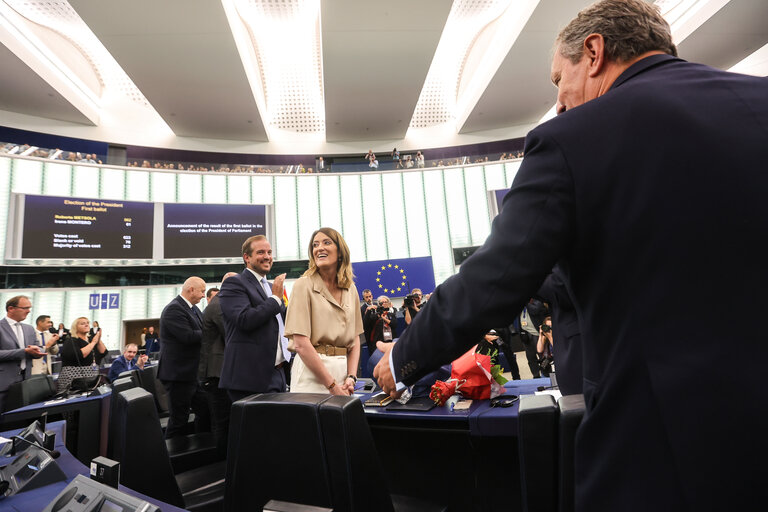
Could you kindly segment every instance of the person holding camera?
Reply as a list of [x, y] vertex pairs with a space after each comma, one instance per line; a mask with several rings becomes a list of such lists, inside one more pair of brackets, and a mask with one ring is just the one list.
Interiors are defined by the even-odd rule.
[[370, 352], [373, 353], [376, 349], [376, 341], [391, 342], [397, 337], [396, 317], [395, 313], [391, 310], [392, 305], [390, 299], [385, 294], [377, 298], [378, 307], [369, 307], [366, 311], [364, 319], [364, 327], [369, 334], [366, 338], [366, 342]]
[[542, 375], [548, 377], [554, 370], [553, 344], [552, 333], [552, 321], [550, 316], [546, 316], [543, 323], [539, 326], [539, 336], [537, 344], [537, 351], [539, 359], [539, 364]]
[[404, 299], [403, 307], [406, 324], [410, 325], [411, 322], [419, 311], [421, 306], [422, 293], [419, 288], [414, 288], [411, 294], [407, 295]]

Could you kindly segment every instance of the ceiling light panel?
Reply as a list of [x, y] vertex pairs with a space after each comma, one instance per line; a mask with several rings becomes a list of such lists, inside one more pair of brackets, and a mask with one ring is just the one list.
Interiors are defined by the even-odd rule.
[[322, 64], [322, 47], [320, 13], [320, 0], [222, 0], [257, 103], [264, 119], [269, 139], [275, 141], [296, 139], [299, 135], [303, 140], [314, 138], [323, 140], [325, 136], [325, 117]]
[[[2, 0], [5, 4], [18, 14], [24, 20], [19, 27], [28, 37], [34, 35], [38, 42], [45, 46], [51, 59], [51, 65], [57, 67], [62, 74], [68, 71], [61, 69], [62, 65], [67, 68], [71, 79], [76, 80], [81, 77], [81, 87], [98, 105], [103, 106], [103, 100], [109, 95], [119, 95], [145, 107], [151, 109], [146, 99], [68, 2], [63, 0]], [[93, 76], [95, 80], [88, 80], [89, 75]], [[84, 63], [90, 69], [84, 70]], [[69, 45], [60, 45], [63, 41]]]

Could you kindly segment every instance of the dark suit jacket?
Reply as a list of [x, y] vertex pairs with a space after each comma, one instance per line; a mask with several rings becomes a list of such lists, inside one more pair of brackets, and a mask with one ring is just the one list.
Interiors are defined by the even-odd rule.
[[108, 379], [112, 382], [118, 378], [121, 373], [134, 369], [138, 370], [139, 369], [135, 362], [135, 358], [130, 362], [126, 360], [124, 355], [121, 355], [112, 362], [108, 374]]
[[279, 326], [276, 316], [279, 312], [285, 318], [286, 309], [284, 305], [267, 296], [261, 285], [250, 271], [246, 269], [240, 274], [231, 277], [224, 281], [218, 294], [226, 331], [226, 345], [223, 366], [219, 386], [225, 389], [254, 392], [263, 392], [268, 388], [275, 364]]
[[201, 381], [213, 377], [219, 378], [221, 375], [221, 371], [223, 363], [225, 346], [225, 326], [218, 294], [211, 299], [203, 312], [203, 321], [202, 340], [200, 364], [198, 373], [198, 377]]
[[489, 325], [506, 325], [538, 289], [556, 262], [562, 262], [578, 308], [583, 343], [586, 413], [576, 440], [577, 510], [719, 510], [744, 508], [744, 500], [761, 503], [768, 492], [760, 473], [748, 468], [761, 467], [768, 456], [768, 413], [764, 405], [765, 376], [768, 372], [768, 342], [761, 334], [748, 344], [750, 371], [737, 371], [722, 363], [745, 346], [742, 333], [713, 329], [713, 318], [745, 319], [744, 312], [768, 309], [768, 265], [768, 178], [764, 149], [768, 134], [768, 80], [724, 72], [664, 55], [645, 57], [621, 74], [608, 92], [537, 127], [526, 138], [525, 157], [484, 246], [463, 263], [459, 273], [443, 283], [394, 347], [393, 364], [397, 379], [411, 384], [426, 372], [463, 354]]
[[160, 330], [163, 334], [163, 341], [161, 345], [158, 378], [163, 381], [196, 381], [199, 363], [202, 331], [202, 314], [196, 305], [190, 309], [181, 296], [176, 296], [164, 309], [160, 318]]

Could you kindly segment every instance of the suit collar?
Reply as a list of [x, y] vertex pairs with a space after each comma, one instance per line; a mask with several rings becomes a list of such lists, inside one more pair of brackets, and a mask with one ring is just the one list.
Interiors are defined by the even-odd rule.
[[649, 69], [658, 65], [671, 61], [683, 61], [683, 60], [668, 54], [655, 54], [642, 59], [633, 64], [622, 73], [618, 77], [611, 86], [609, 90], [616, 88], [637, 75], [644, 72]]
[[256, 276], [256, 273], [245, 267], [241, 275], [256, 288], [261, 297], [266, 300], [268, 297], [265, 292], [261, 283]]
[[0, 321], [0, 329], [2, 329], [8, 336], [12, 336], [12, 340], [16, 340], [16, 335], [11, 326], [7, 317], [4, 318], [5, 321]]

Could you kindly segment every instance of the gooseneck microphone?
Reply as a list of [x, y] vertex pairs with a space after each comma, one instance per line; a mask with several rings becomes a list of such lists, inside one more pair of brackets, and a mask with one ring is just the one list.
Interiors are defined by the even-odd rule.
[[46, 448], [42, 446], [36, 442], [32, 442], [23, 437], [17, 436], [11, 436], [12, 443], [11, 456], [15, 455], [17, 446], [16, 442], [21, 441], [29, 445], [37, 448], [43, 451], [49, 455], [54, 459], [57, 459], [61, 455], [60, 451], [53, 449], [53, 450]]

